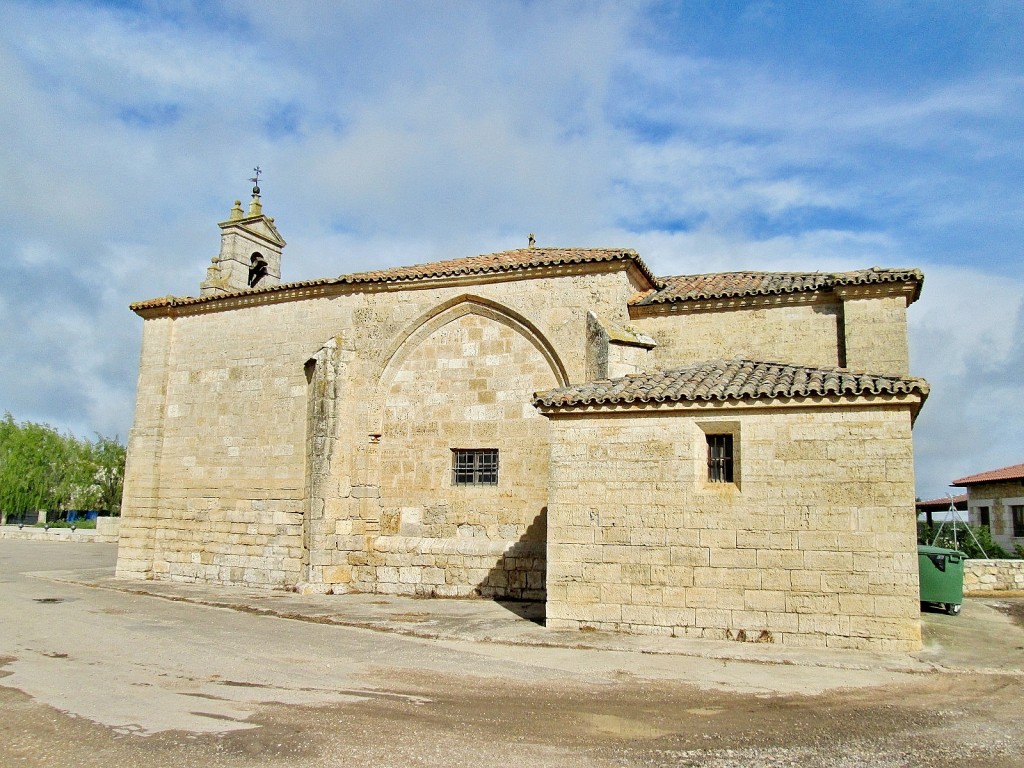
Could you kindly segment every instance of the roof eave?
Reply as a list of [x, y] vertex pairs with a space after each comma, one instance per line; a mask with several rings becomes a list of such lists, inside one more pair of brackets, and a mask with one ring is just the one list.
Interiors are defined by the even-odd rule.
[[380, 292], [392, 290], [413, 290], [528, 279], [533, 276], [550, 277], [618, 271], [627, 271], [636, 283], [653, 277], [638, 256], [632, 251], [624, 250], [606, 258], [571, 260], [562, 262], [517, 265], [511, 268], [448, 272], [423, 276], [390, 276], [382, 272], [357, 273], [330, 278], [279, 284], [275, 286], [202, 297], [167, 297], [132, 303], [129, 309], [145, 318], [182, 314], [193, 314], [234, 309], [252, 305], [277, 303], [316, 297], [361, 292]]
[[913, 423], [927, 397], [927, 391], [916, 390], [905, 393], [827, 394], [815, 395], [729, 398], [687, 399], [625, 399], [621, 400], [597, 399], [592, 401], [546, 402], [535, 395], [533, 405], [545, 416], [635, 412], [644, 413], [691, 410], [700, 411], [719, 409], [747, 410], [781, 408], [787, 409], [833, 407], [868, 406], [906, 406], [910, 408]]

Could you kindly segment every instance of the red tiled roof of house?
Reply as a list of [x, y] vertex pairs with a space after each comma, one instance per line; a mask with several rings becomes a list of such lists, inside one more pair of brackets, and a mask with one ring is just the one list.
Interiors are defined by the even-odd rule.
[[830, 291], [837, 287], [885, 283], [914, 283], [914, 291], [909, 301], [913, 302], [919, 297], [923, 276], [918, 269], [884, 269], [875, 267], [870, 269], [838, 273], [803, 273], [735, 272], [673, 276], [659, 278], [663, 286], [638, 295], [631, 300], [631, 305], [638, 306], [700, 300], [786, 294], [823, 290]]
[[1024, 464], [1017, 464], [1006, 467], [964, 477], [957, 480], [951, 483], [951, 487], [966, 487], [982, 483], [1024, 479]]
[[634, 374], [620, 378], [597, 381], [535, 393], [534, 405], [548, 407], [696, 401], [815, 397], [831, 395], [920, 394], [923, 400], [929, 390], [927, 382], [920, 378], [879, 375], [851, 371], [843, 368], [822, 368], [739, 359], [730, 361], [714, 360], [683, 368]]
[[[507, 273], [538, 267], [561, 266], [601, 262], [632, 261], [652, 287], [662, 285], [633, 249], [593, 248], [558, 248], [532, 247], [483, 255], [341, 275], [337, 277], [287, 283], [227, 294], [232, 297], [268, 293], [319, 286], [343, 284], [350, 285], [384, 283], [400, 283], [467, 275]], [[224, 296], [192, 297], [179, 297], [167, 296], [131, 304], [132, 311], [168, 306], [186, 306], [215, 300]]]
[[967, 494], [959, 494], [951, 497], [949, 496], [928, 500], [921, 500], [914, 502], [918, 511], [944, 511], [949, 509], [951, 502], [956, 510], [966, 510], [968, 497]]

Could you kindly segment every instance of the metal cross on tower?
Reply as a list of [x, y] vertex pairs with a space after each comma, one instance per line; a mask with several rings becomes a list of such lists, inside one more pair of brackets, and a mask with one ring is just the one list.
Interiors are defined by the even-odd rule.
[[261, 168], [257, 165], [254, 169], [255, 176], [249, 179], [254, 184], [253, 191], [253, 195], [260, 195], [259, 181], [259, 177], [262, 172]]

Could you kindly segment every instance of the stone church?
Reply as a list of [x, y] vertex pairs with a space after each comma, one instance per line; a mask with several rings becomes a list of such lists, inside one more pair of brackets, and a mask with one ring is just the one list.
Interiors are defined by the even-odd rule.
[[518, 250], [297, 282], [281, 282], [284, 240], [262, 208], [257, 187], [246, 212], [237, 201], [221, 229], [221, 247], [195, 297], [162, 297], [131, 305], [144, 322], [136, 411], [130, 437], [117, 569], [118, 577], [246, 585], [326, 593], [359, 592], [545, 601], [547, 626], [890, 651], [915, 650], [920, 644], [911, 427], [929, 389], [923, 380], [908, 376], [907, 307], [919, 297], [923, 278], [917, 269], [868, 269], [838, 273], [736, 272], [658, 277], [633, 249], [528, 247]]

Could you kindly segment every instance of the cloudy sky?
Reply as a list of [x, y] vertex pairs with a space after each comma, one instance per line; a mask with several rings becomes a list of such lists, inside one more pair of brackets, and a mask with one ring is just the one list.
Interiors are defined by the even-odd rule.
[[736, 270], [841, 270], [874, 266], [917, 266], [926, 273], [923, 298], [909, 309], [913, 373], [929, 378], [933, 391], [915, 427], [918, 494], [942, 496], [950, 479], [1024, 460], [1024, 309], [1020, 266], [1024, 239], [1024, 3], [955, 0], [587, 2], [322, 2], [239, 0], [84, 2], [0, 0], [0, 261], [8, 270], [0, 283], [0, 410], [89, 437], [95, 432], [126, 437], [132, 416], [142, 321], [127, 309], [129, 302], [170, 294], [196, 295], [233, 199], [246, 199], [254, 165], [263, 167], [263, 203], [286, 239], [284, 279], [297, 280], [524, 246], [531, 230], [541, 245], [634, 246], [658, 274]]

